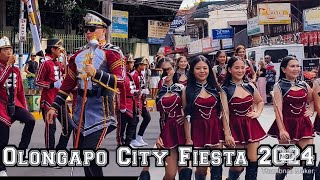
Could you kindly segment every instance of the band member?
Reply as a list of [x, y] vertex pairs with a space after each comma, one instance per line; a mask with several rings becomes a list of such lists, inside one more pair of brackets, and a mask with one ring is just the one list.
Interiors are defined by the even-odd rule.
[[[140, 93], [140, 86], [138, 76], [133, 76], [129, 73], [134, 71], [133, 70], [135, 60], [129, 55], [126, 59], [126, 69], [127, 71], [125, 81], [120, 96], [120, 109], [121, 113], [120, 134], [120, 138], [121, 144], [129, 146], [135, 133], [136, 133], [136, 127], [137, 129], [139, 111], [137, 109], [138, 103], [137, 99], [138, 101], [137, 95], [138, 97]], [[124, 137], [124, 133], [126, 133], [125, 139]]]
[[146, 98], [149, 93], [149, 91], [146, 86], [145, 79], [141, 72], [145, 69], [147, 65], [147, 60], [143, 57], [139, 57], [134, 59], [135, 61], [134, 66], [135, 70], [132, 74], [134, 78], [138, 77], [139, 78], [140, 86], [140, 97], [138, 101], [139, 106], [138, 106], [140, 109], [141, 115], [143, 119], [143, 120], [139, 128], [137, 135], [135, 134], [134, 133], [133, 139], [131, 143], [132, 146], [137, 147], [147, 146], [148, 144], [143, 140], [143, 136], [146, 129], [151, 119], [150, 113], [148, 109], [147, 110]]
[[[20, 142], [18, 148], [23, 149], [27, 149], [30, 143], [31, 138], [35, 124], [35, 120], [31, 113], [28, 111], [25, 97], [22, 79], [19, 68], [15, 67], [12, 67], [16, 60], [16, 56], [13, 54], [13, 50], [9, 40], [7, 37], [2, 37], [0, 40], [0, 138], [0, 152], [8, 145], [11, 125], [17, 120], [25, 124], [22, 134]], [[7, 176], [6, 168], [3, 162], [2, 153], [0, 153], [0, 172], [0, 176]], [[14, 104], [10, 103], [10, 97], [14, 97]], [[13, 90], [10, 88], [14, 88]]]
[[243, 45], [239, 45], [239, 47], [238, 45], [235, 51], [235, 55], [241, 58], [246, 64], [246, 69], [245, 74], [250, 82], [255, 83], [256, 81], [256, 72], [255, 72], [253, 64], [247, 59], [246, 54], [246, 50], [244, 46]]
[[[272, 125], [268, 133], [272, 136], [277, 138], [280, 144], [287, 144], [294, 143], [298, 146], [303, 149], [308, 145], [313, 143], [314, 134], [313, 131], [313, 125], [309, 117], [313, 114], [314, 110], [312, 94], [312, 90], [309, 85], [305, 82], [297, 79], [301, 71], [299, 61], [295, 57], [287, 56], [282, 61], [280, 65], [280, 72], [279, 81], [275, 85], [273, 90], [274, 94], [273, 105], [276, 117], [275, 121]], [[304, 166], [303, 177], [304, 180], [309, 180], [313, 179], [314, 173], [313, 167], [309, 166]], [[276, 180], [284, 179], [287, 173], [284, 170], [276, 174]], [[279, 168], [283, 169], [291, 169], [291, 167], [284, 166]]]
[[[85, 22], [85, 34], [88, 44], [78, 51], [70, 58], [68, 66], [68, 73], [51, 107], [47, 114], [47, 121], [52, 122], [53, 117], [58, 109], [65, 101], [69, 93], [78, 85], [78, 91], [76, 104], [71, 121], [75, 131], [76, 135], [74, 148], [87, 149], [98, 149], [100, 146], [106, 134], [110, 133], [117, 128], [117, 121], [116, 112], [119, 108], [119, 100], [117, 87], [122, 88], [125, 77], [124, 57], [121, 50], [117, 47], [106, 42], [106, 35], [108, 27], [111, 25], [111, 21], [95, 11], [88, 10], [88, 12], [84, 18]], [[85, 176], [103, 176], [102, 167], [97, 166], [95, 162], [91, 161], [89, 166], [84, 168]]]
[[226, 67], [227, 59], [226, 53], [222, 51], [218, 51], [215, 56], [216, 61], [216, 65], [213, 68], [213, 70], [214, 76], [218, 84], [219, 85], [221, 86], [224, 81], [225, 78], [227, 73]]
[[[37, 74], [36, 81], [36, 85], [42, 88], [41, 101], [40, 99], [42, 115], [45, 123], [45, 147], [49, 149], [55, 149], [55, 139], [56, 125], [56, 121], [53, 121], [53, 125], [46, 122], [46, 114], [54, 100], [63, 81], [64, 67], [60, 59], [64, 51], [62, 39], [48, 39], [46, 53], [44, 62], [40, 64], [39, 70]], [[57, 118], [62, 126], [62, 132], [58, 143], [56, 147], [58, 149], [66, 149], [66, 147], [72, 131], [71, 120], [69, 113], [67, 113], [66, 105], [62, 104], [57, 110], [58, 114]]]
[[[220, 100], [219, 93], [220, 89], [215, 80], [209, 61], [203, 56], [199, 54], [191, 63], [187, 86], [183, 93], [182, 98], [186, 116], [185, 124], [186, 144], [188, 145], [192, 145], [196, 148], [223, 148], [222, 141], [224, 140], [223, 131], [223, 124], [219, 117], [220, 115]], [[195, 174], [195, 180], [202, 180], [206, 179], [207, 171], [207, 167], [197, 167]], [[211, 179], [215, 180], [222, 179], [222, 166], [221, 166], [211, 168]]]
[[175, 77], [176, 75], [179, 83], [184, 85], [185, 87], [187, 84], [187, 80], [188, 76], [189, 66], [187, 59], [185, 56], [181, 56], [177, 58], [177, 69], [175, 73]]
[[[257, 119], [261, 114], [263, 110], [264, 103], [258, 91], [253, 83], [247, 81], [245, 76], [246, 66], [243, 59], [235, 56], [228, 60], [226, 78], [222, 87], [221, 99], [223, 110], [222, 112], [225, 125], [225, 142], [227, 147], [232, 147], [238, 149], [247, 149], [247, 153], [249, 161], [249, 165], [246, 169], [246, 180], [256, 180], [258, 168], [257, 159], [257, 151], [260, 141], [266, 137], [266, 133], [259, 123]], [[233, 180], [238, 179], [241, 173], [245, 169], [242, 167], [230, 167], [229, 172], [228, 180]]]
[[182, 90], [184, 89], [184, 85], [178, 84], [178, 79], [174, 76], [175, 72], [174, 67], [174, 62], [169, 60], [163, 63], [163, 74], [165, 78], [164, 83], [162, 87], [159, 91], [156, 99], [157, 109], [160, 113], [160, 135], [158, 139], [156, 144], [158, 148], [170, 149], [170, 155], [166, 159], [165, 175], [162, 179], [167, 180], [175, 179], [176, 174], [179, 170], [179, 179], [187, 179], [191, 180], [192, 170], [189, 168], [178, 168], [177, 161], [178, 163], [178, 155], [177, 146], [185, 144], [184, 119], [184, 115], [182, 107]]

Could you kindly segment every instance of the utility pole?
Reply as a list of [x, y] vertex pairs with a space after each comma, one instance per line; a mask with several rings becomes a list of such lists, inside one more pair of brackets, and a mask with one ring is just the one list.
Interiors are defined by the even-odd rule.
[[[112, 21], [112, 13], [113, 5], [112, 0], [103, 0], [102, 3], [102, 15], [106, 17], [107, 18]], [[106, 39], [108, 43], [111, 43], [111, 38], [112, 28], [112, 24], [108, 27], [108, 31]]]

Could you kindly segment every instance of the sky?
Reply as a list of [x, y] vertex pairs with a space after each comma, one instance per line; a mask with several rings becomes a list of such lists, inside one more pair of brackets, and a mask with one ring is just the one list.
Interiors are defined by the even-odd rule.
[[183, 0], [183, 1], [180, 7], [180, 10], [183, 10], [181, 9], [187, 10], [191, 8], [196, 4], [202, 2], [207, 2], [222, 1], [226, 1], [224, 0]]

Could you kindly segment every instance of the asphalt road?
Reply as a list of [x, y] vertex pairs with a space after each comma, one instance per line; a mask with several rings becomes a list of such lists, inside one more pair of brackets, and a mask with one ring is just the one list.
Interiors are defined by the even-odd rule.
[[[103, 142], [101, 147], [106, 148], [109, 152], [109, 164], [103, 168], [104, 176], [138, 176], [141, 171], [142, 167], [119, 167], [116, 162], [116, 150], [117, 146], [116, 139], [116, 133], [112, 131]], [[71, 171], [71, 167], [65, 167], [61, 169], [56, 169], [48, 167], [8, 167], [8, 176], [70, 176]], [[159, 134], [159, 126], [158, 122], [159, 114], [156, 112], [151, 112], [152, 119], [145, 133], [145, 141], [149, 144], [146, 148], [152, 148]], [[44, 148], [44, 122], [41, 120], [37, 120], [30, 146], [30, 148]], [[274, 120], [274, 113], [272, 107], [267, 105], [259, 119], [259, 121], [264, 129], [267, 131], [270, 127]], [[11, 128], [9, 144], [18, 145], [21, 136], [23, 125], [16, 121]], [[260, 167], [258, 173], [258, 179], [265, 180], [274, 179], [274, 173], [277, 168], [266, 168]], [[151, 167], [150, 171], [152, 180], [161, 180], [164, 174], [164, 167], [154, 167], [154, 160], [151, 159]], [[302, 175], [298, 168], [294, 168], [287, 177], [287, 179], [294, 180], [298, 180], [302, 179]], [[269, 136], [260, 143], [272, 145], [277, 144], [277, 140]], [[319, 151], [320, 143], [320, 139], [317, 135], [314, 141], [317, 155], [317, 159], [319, 159], [320, 149]], [[78, 167], [73, 170], [73, 176], [84, 176], [83, 168]], [[57, 142], [61, 131], [59, 124], [57, 127], [56, 140]], [[224, 166], [223, 173], [225, 177], [228, 173], [228, 168]], [[68, 148], [72, 148], [72, 137], [68, 143]], [[240, 179], [244, 179], [245, 172], [243, 172]]]

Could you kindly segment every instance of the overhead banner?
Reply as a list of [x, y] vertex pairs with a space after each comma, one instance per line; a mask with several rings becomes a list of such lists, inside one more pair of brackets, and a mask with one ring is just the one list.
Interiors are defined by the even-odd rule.
[[153, 20], [148, 20], [148, 43], [151, 44], [162, 44], [167, 33], [168, 33], [170, 26], [171, 23], [170, 22], [166, 22]]
[[234, 32], [232, 28], [226, 28], [224, 29], [212, 29], [212, 35], [213, 39], [222, 39], [233, 38], [234, 36]]
[[184, 49], [188, 46], [187, 45], [191, 40], [190, 36], [180, 36], [176, 35], [175, 37], [174, 35], [174, 40], [175, 50]]
[[201, 53], [202, 51], [202, 41], [203, 40], [199, 39], [198, 40], [190, 42], [187, 46], [188, 46], [188, 54], [191, 54], [189, 55], [194, 54]]
[[259, 25], [259, 18], [257, 17], [253, 17], [255, 18], [248, 19], [247, 22], [247, 32], [248, 36], [250, 36], [258, 34], [264, 33], [264, 25]]
[[320, 6], [311, 9], [307, 9], [303, 10], [303, 17], [304, 31], [311, 31], [320, 30]]
[[206, 37], [208, 38], [203, 38], [202, 41], [202, 52], [206, 52], [204, 53], [208, 52], [212, 52], [213, 50], [212, 44], [212, 40], [211, 37]]
[[128, 38], [128, 17], [129, 13], [126, 11], [124, 11], [112, 10], [112, 32], [111, 36], [117, 38]]
[[259, 22], [260, 25], [271, 24], [291, 24], [291, 4], [289, 3], [264, 3], [262, 4], [258, 4], [257, 7]]

